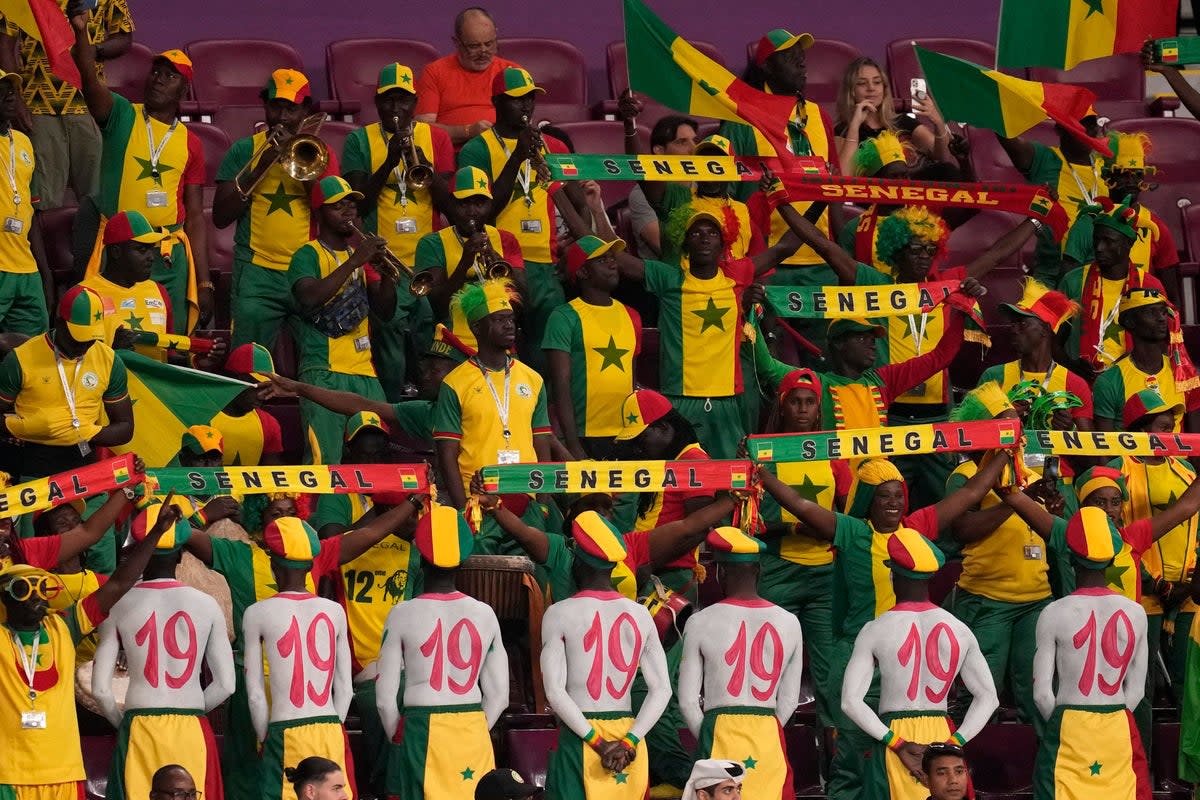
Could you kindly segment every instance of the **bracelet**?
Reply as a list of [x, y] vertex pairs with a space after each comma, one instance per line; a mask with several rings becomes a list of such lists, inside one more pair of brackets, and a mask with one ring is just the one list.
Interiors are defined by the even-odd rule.
[[1031, 222], [1037, 233], [1041, 233], [1046, 228], [1045, 223], [1038, 219], [1034, 218], [1029, 218], [1030, 223]]
[[632, 750], [636, 750], [637, 747], [641, 740], [640, 738], [630, 732], [620, 739], [620, 743], [628, 749]]
[[209, 281], [203, 281], [197, 283], [197, 289], [203, 289], [214, 290], [215, 288], [213, 282]]
[[961, 747], [966, 745], [967, 741], [959, 732], [955, 731], [952, 735], [951, 733], [950, 742], [956, 744]]

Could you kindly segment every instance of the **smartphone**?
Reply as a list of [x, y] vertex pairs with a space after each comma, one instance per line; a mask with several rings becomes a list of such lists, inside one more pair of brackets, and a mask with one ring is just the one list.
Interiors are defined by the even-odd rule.
[[910, 96], [915, 100], [923, 102], [927, 97], [927, 84], [925, 79], [921, 78], [914, 78], [910, 80]]
[[1045, 460], [1043, 467], [1043, 478], [1052, 481], [1057, 481], [1061, 478], [1060, 467], [1060, 456], [1048, 456]]

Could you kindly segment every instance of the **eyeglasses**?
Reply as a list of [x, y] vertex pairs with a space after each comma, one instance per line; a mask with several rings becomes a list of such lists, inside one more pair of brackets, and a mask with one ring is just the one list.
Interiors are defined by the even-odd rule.
[[58, 579], [50, 576], [43, 576], [31, 577], [21, 576], [14, 578], [7, 583], [6, 590], [10, 597], [18, 602], [25, 602], [35, 595], [40, 599], [48, 601], [56, 597], [63, 588]]
[[915, 242], [907, 245], [905, 249], [912, 255], [925, 255], [932, 256], [936, 255], [938, 248], [937, 244]]
[[160, 790], [152, 790], [152, 794], [156, 795], [163, 798], [170, 798], [170, 800], [201, 800], [203, 793], [202, 791], [193, 789], [194, 790], [176, 790], [172, 791]]
[[497, 40], [493, 39], [484, 42], [470, 43], [458, 40], [459, 46], [470, 53], [480, 53], [492, 51], [497, 47]]

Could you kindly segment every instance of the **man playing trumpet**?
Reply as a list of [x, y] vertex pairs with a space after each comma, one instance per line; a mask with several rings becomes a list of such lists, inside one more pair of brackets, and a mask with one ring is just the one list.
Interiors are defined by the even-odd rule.
[[[394, 265], [384, 264], [387, 255], [384, 239], [370, 234], [363, 235], [357, 249], [349, 246], [356, 232], [357, 204], [364, 197], [339, 176], [327, 176], [314, 185], [311, 196], [311, 211], [317, 217], [318, 236], [297, 249], [291, 258], [286, 277], [296, 314], [292, 317], [293, 334], [299, 350], [298, 376], [301, 381], [328, 389], [351, 392], [379, 402], [385, 399], [372, 359], [368, 315], [389, 320], [395, 314], [397, 274]], [[301, 400], [301, 415], [305, 433], [306, 463], [339, 463], [346, 418], [309, 401]], [[378, 272], [370, 265], [375, 262], [382, 265]]]
[[[308, 78], [293, 69], [274, 70], [262, 94], [267, 129], [235, 142], [222, 161], [217, 174], [217, 187], [212, 210], [213, 224], [220, 229], [236, 223], [231, 310], [233, 328], [232, 347], [255, 342], [271, 348], [286, 317], [295, 311], [288, 275], [292, 255], [310, 239], [309, 185], [289, 175], [280, 157], [283, 148], [313, 113]], [[333, 153], [326, 150], [328, 161], [320, 177], [338, 175], [338, 163]]]
[[[364, 196], [358, 207], [365, 231], [382, 236], [391, 251], [405, 263], [411, 266], [420, 238], [440, 228], [438, 212], [450, 215], [450, 202], [444, 178], [454, 170], [454, 149], [446, 129], [412, 119], [417, 100], [414, 77], [410, 67], [395, 62], [380, 69], [374, 104], [380, 121], [353, 131], [345, 141], [342, 159], [343, 174], [350, 185]], [[388, 400], [400, 401], [406, 374], [406, 339], [410, 334], [426, 342], [433, 332], [428, 303], [399, 286], [395, 316], [389, 320], [374, 320], [371, 332], [372, 346]]]

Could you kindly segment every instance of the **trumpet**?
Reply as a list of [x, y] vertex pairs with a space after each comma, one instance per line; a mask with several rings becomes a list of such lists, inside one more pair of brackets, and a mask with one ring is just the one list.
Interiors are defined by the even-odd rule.
[[[278, 163], [290, 177], [298, 181], [305, 182], [317, 179], [325, 170], [329, 162], [329, 148], [317, 135], [327, 116], [323, 111], [308, 116], [302, 121], [296, 133], [279, 143], [285, 129], [278, 125], [268, 133], [264, 142], [255, 152], [234, 178], [234, 185], [244, 197], [250, 195], [263, 179], [272, 166]], [[272, 145], [278, 146], [276, 153], [270, 162], [247, 188], [241, 188], [241, 179], [252, 171], [257, 160]]]
[[[379, 271], [391, 279], [393, 283], [399, 283], [401, 274], [409, 276], [409, 289], [412, 294], [419, 297], [427, 295], [433, 290], [434, 278], [433, 273], [425, 271], [417, 274], [407, 265], [385, 244], [377, 262], [373, 262]], [[359, 237], [364, 238], [368, 235], [355, 223], [351, 222], [350, 226]]]
[[539, 183], [550, 183], [552, 179], [551, 171], [545, 159], [544, 152], [545, 145], [543, 136], [538, 128], [529, 124], [530, 119], [528, 115], [522, 115], [522, 123], [530, 128], [531, 136], [535, 152], [534, 156], [530, 158], [530, 164], [536, 174]]
[[[432, 168], [425, 164], [421, 163], [415, 143], [414, 126], [411, 122], [405, 135], [409, 148], [406, 158], [407, 164], [404, 175], [406, 184], [418, 189], [423, 189], [430, 186], [434, 177]], [[394, 127], [399, 135], [399, 117], [394, 115], [393, 120]]]
[[[486, 248], [476, 256], [474, 267], [480, 279], [506, 279], [511, 278], [513, 269], [510, 263], [504, 260], [502, 256], [493, 249], [490, 239], [485, 238]], [[468, 219], [471, 236], [478, 232], [478, 227], [474, 219]]]

